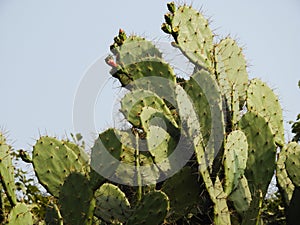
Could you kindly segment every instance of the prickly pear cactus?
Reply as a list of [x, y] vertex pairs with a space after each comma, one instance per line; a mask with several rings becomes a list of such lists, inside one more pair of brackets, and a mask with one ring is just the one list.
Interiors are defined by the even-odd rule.
[[[128, 123], [128, 128], [120, 130], [111, 127], [99, 134], [91, 150], [90, 158], [81, 147], [69, 141], [61, 141], [51, 137], [41, 137], [33, 147], [32, 160], [23, 152], [21, 156], [25, 162], [32, 163], [39, 181], [53, 197], [46, 213], [45, 224], [114, 224], [139, 225], [180, 224], [253, 225], [262, 224], [262, 206], [275, 169], [280, 190], [285, 200], [290, 224], [295, 224], [296, 212], [298, 206], [300, 180], [298, 174], [300, 162], [300, 149], [297, 143], [284, 144], [282, 110], [276, 95], [266, 84], [258, 79], [248, 80], [247, 65], [243, 52], [235, 40], [229, 37], [215, 41], [215, 35], [209, 26], [209, 22], [201, 13], [186, 5], [177, 6], [172, 2], [167, 4], [168, 11], [161, 29], [174, 39], [172, 46], [178, 48], [195, 68], [188, 78], [177, 77], [171, 65], [165, 61], [161, 52], [152, 42], [136, 35], [128, 36], [121, 28], [110, 47], [111, 53], [105, 60], [111, 69], [110, 73], [127, 91], [120, 103], [120, 111]], [[9, 146], [5, 142], [4, 137], [0, 133], [0, 165], [1, 183], [9, 200], [12, 209], [8, 216], [2, 215], [11, 224], [33, 224], [32, 217], [26, 205], [17, 201]], [[276, 166], [276, 151], [279, 147], [281, 149]]]

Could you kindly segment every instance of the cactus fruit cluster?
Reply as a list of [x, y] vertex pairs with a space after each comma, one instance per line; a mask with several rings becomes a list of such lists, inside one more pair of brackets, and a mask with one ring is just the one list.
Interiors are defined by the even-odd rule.
[[[280, 193], [284, 201], [285, 212], [288, 224], [296, 224], [300, 202], [300, 145], [295, 142], [285, 143], [283, 125], [282, 110], [277, 97], [267, 84], [258, 79], [248, 80], [247, 65], [242, 50], [231, 36], [218, 40], [209, 26], [209, 22], [201, 13], [186, 5], [177, 6], [172, 2], [167, 4], [168, 11], [161, 29], [173, 38], [172, 46], [178, 49], [194, 66], [194, 72], [186, 79], [176, 75], [171, 65], [164, 60], [161, 52], [153, 43], [139, 36], [128, 36], [121, 28], [110, 48], [112, 54], [107, 57], [105, 61], [111, 68], [110, 73], [127, 91], [120, 103], [121, 107], [120, 111], [131, 126], [122, 130], [110, 128], [100, 134], [92, 147], [90, 156], [84, 151], [83, 147], [68, 140], [59, 140], [53, 137], [43, 136], [33, 145], [32, 160], [24, 151], [20, 152], [22, 159], [27, 163], [32, 164], [39, 182], [47, 191], [51, 199], [48, 205], [43, 219], [38, 224], [70, 225], [115, 224], [137, 225], [180, 224], [250, 225], [263, 224], [263, 203], [275, 170]], [[31, 205], [26, 204], [17, 198], [11, 154], [11, 148], [0, 134], [0, 168], [1, 182], [0, 223], [34, 225]], [[8, 211], [2, 199], [6, 196], [10, 205]], [[294, 125], [294, 131], [299, 126]]]

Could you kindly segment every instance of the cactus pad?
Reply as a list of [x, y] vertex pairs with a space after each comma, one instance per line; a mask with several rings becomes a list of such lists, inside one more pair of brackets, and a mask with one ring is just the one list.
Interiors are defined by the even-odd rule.
[[245, 134], [247, 138], [248, 146], [248, 155], [247, 166], [245, 172], [245, 174], [249, 184], [251, 192], [256, 191], [250, 187], [253, 187], [262, 190], [263, 195], [265, 195], [269, 184], [271, 180], [274, 173], [275, 167], [276, 147], [272, 132], [271, 131], [268, 124], [265, 119], [251, 112], [247, 112], [241, 119], [239, 123], [240, 128]]
[[115, 223], [125, 223], [130, 215], [132, 214], [130, 204], [125, 195], [118, 187], [112, 184], [106, 183], [105, 183], [95, 192], [96, 204], [95, 210], [94, 214], [98, 217], [108, 222]]
[[93, 213], [95, 205], [95, 200], [93, 196], [93, 192], [90, 188], [88, 179], [81, 174], [77, 173], [71, 173], [66, 179], [60, 191], [59, 199], [59, 203], [61, 214], [65, 223], [75, 225], [85, 225], [92, 224]]
[[232, 190], [236, 188], [240, 180], [244, 173], [246, 166], [248, 154], [248, 146], [247, 139], [245, 135], [242, 131], [237, 130], [230, 133], [227, 137], [227, 138], [224, 149], [224, 166], [225, 182], [224, 186], [225, 192], [228, 196], [230, 194]]
[[8, 217], [8, 225], [32, 225], [33, 223], [32, 215], [26, 204], [22, 203], [17, 203], [12, 209]]
[[252, 79], [247, 91], [247, 106], [248, 110], [254, 112], [264, 118], [265, 118], [268, 123], [275, 138], [275, 142], [280, 146], [284, 146], [284, 134], [283, 123], [282, 110], [279, 101], [277, 97], [271, 89], [263, 82], [258, 79]]
[[242, 50], [233, 39], [228, 37], [220, 41], [220, 43], [216, 45], [215, 50], [216, 68], [217, 78], [220, 85], [220, 89], [223, 95], [225, 95], [229, 105], [233, 104], [232, 103], [232, 99], [233, 92], [237, 92], [238, 97], [239, 105], [242, 105], [246, 98], [246, 91], [248, 84], [248, 75], [246, 69], [246, 61], [243, 55]]
[[65, 179], [70, 173], [74, 172], [78, 172], [84, 174], [88, 172], [88, 165], [86, 160], [83, 152], [79, 150], [78, 146], [72, 144], [67, 141], [60, 141], [54, 138], [48, 137], [41, 137], [37, 142], [33, 148], [33, 163], [35, 171], [42, 185], [52, 194], [57, 197], [59, 196], [59, 189], [63, 184]]
[[286, 170], [289, 177], [295, 186], [300, 187], [300, 178], [299, 174], [300, 170], [300, 145], [294, 142], [291, 142], [287, 147], [287, 152], [285, 164]]
[[[205, 68], [212, 68], [212, 63], [213, 37], [214, 36], [208, 25], [209, 25], [208, 20], [203, 17], [203, 15], [198, 12], [191, 7], [185, 5], [177, 8], [174, 5], [171, 12], [165, 16], [166, 22], [164, 26], [169, 28], [177, 46], [182, 52], [186, 56], [195, 64]], [[176, 9], [175, 12], [173, 9]]]
[[239, 180], [238, 185], [234, 191], [230, 194], [229, 199], [230, 200], [232, 201], [237, 212], [242, 215], [245, 212], [249, 209], [251, 201], [252, 201], [251, 193], [249, 189], [248, 182], [245, 176], [242, 176]]
[[136, 207], [134, 212], [128, 220], [126, 225], [148, 225], [161, 224], [164, 220], [169, 210], [169, 200], [167, 195], [161, 191], [153, 191], [155, 192], [150, 192], [145, 195]]

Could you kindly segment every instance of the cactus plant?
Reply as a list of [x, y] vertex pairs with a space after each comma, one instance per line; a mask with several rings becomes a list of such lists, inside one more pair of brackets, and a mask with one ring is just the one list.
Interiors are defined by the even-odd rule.
[[[78, 144], [49, 137], [41, 137], [33, 147], [32, 159], [24, 152], [20, 151], [20, 157], [26, 162], [32, 164], [39, 181], [47, 190], [51, 196], [51, 202], [46, 213], [45, 222], [57, 224], [163, 224], [213, 224], [220, 225], [241, 224], [245, 225], [262, 224], [263, 202], [275, 169], [280, 190], [285, 200], [289, 223], [294, 224], [295, 210], [298, 206], [300, 181], [298, 177], [300, 149], [296, 142], [284, 145], [282, 111], [277, 97], [267, 85], [258, 79], [248, 80], [247, 65], [242, 50], [234, 39], [227, 37], [218, 41], [209, 27], [209, 22], [203, 15], [187, 5], [177, 6], [172, 2], [167, 4], [168, 11], [161, 29], [174, 38], [172, 45], [180, 50], [194, 66], [194, 72], [187, 78], [178, 78], [172, 67], [164, 60], [161, 52], [152, 42], [136, 35], [128, 36], [121, 28], [110, 48], [112, 54], [104, 60], [111, 68], [110, 74], [117, 79], [127, 92], [121, 100], [121, 111], [130, 128], [119, 130], [111, 127], [100, 134], [95, 141], [90, 158]], [[5, 208], [1, 203], [2, 215], [1, 222], [6, 220], [11, 224], [18, 224], [22, 220], [32, 224], [31, 208], [22, 203], [17, 202], [9, 147], [5, 142], [4, 136], [0, 135], [0, 165], [1, 183], [10, 202], [11, 212], [7, 217]], [[276, 166], [276, 151], [279, 147], [281, 149]]]

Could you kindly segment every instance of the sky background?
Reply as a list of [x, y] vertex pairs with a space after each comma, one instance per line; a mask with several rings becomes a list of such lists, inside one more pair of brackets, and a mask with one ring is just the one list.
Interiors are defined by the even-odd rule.
[[[82, 79], [90, 67], [97, 59], [101, 59], [109, 53], [109, 46], [120, 27], [127, 32], [142, 35], [152, 40], [170, 40], [167, 35], [159, 29], [164, 20], [163, 15], [167, 12], [166, 1], [156, 0], [101, 1], [97, 0], [54, 0], [50, 1], [32, 0], [0, 0], [0, 94], [1, 98], [0, 117], [0, 129], [7, 132], [10, 142], [16, 148], [30, 149], [40, 134], [56, 135], [61, 137], [74, 131], [72, 119], [74, 97]], [[244, 53], [250, 65], [249, 72], [250, 78], [258, 77], [269, 84], [279, 96], [280, 101], [284, 110], [284, 119], [286, 130], [290, 127], [287, 122], [295, 119], [300, 110], [299, 98], [300, 92], [296, 86], [300, 77], [299, 67], [300, 61], [300, 0], [254, 0], [250, 1], [230, 0], [207, 0], [199, 1], [193, 0], [193, 6], [198, 9], [202, 8], [202, 12], [212, 20], [211, 26], [218, 35], [224, 37], [230, 34], [237, 39], [239, 44], [245, 47]], [[101, 130], [113, 124], [109, 110], [113, 94], [110, 90], [116, 90], [108, 83], [101, 104], [95, 104], [97, 129]]]

